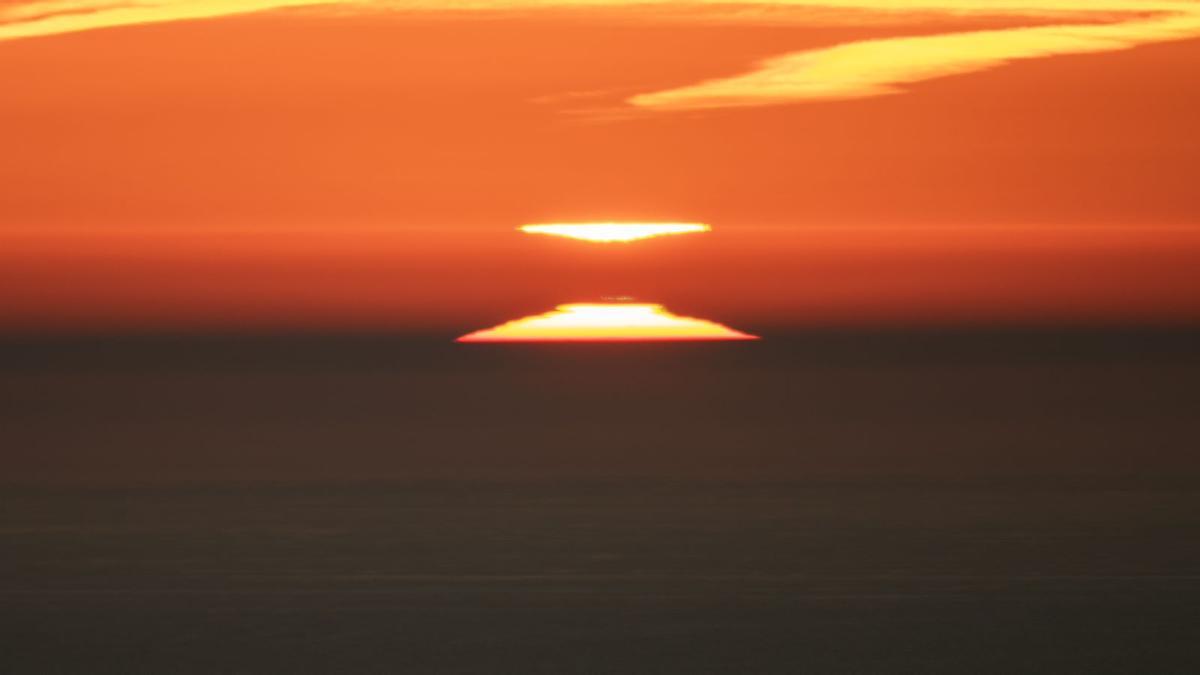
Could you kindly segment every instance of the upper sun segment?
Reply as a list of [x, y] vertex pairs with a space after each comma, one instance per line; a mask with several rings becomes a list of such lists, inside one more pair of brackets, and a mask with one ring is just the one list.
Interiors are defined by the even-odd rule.
[[711, 231], [711, 226], [701, 223], [610, 223], [555, 223], [522, 225], [519, 229], [524, 233], [558, 236], [599, 243], [628, 242], [655, 237]]

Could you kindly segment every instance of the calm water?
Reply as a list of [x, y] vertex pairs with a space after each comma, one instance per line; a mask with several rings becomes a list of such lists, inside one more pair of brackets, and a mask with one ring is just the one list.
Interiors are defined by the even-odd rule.
[[0, 499], [0, 673], [820, 673], [1195, 673], [1200, 664], [1200, 493], [1183, 485], [887, 483], [837, 485], [483, 484], [107, 489], [9, 489]]

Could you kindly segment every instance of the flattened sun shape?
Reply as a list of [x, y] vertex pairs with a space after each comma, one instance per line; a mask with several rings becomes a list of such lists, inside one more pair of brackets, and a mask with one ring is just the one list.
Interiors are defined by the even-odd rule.
[[598, 243], [629, 242], [656, 237], [704, 232], [711, 231], [711, 226], [700, 223], [549, 223], [524, 225], [519, 228], [524, 233], [557, 236]]
[[711, 321], [674, 315], [659, 304], [611, 303], [576, 303], [560, 305], [553, 311], [508, 322], [495, 327], [474, 332], [458, 338], [457, 342], [543, 342], [566, 341], [659, 341], [756, 340], [757, 336], [741, 332]]

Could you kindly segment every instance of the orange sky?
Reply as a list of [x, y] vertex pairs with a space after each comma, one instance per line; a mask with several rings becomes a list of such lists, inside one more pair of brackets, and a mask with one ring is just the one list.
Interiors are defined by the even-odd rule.
[[[626, 295], [741, 328], [838, 324], [1000, 322], [1194, 322], [1200, 319], [1200, 138], [1194, 117], [1200, 101], [1200, 39], [1184, 35], [1133, 46], [1130, 37], [1087, 38], [1088, 54], [1003, 55], [1007, 65], [934, 64], [946, 77], [891, 73], [900, 93], [803, 99], [740, 93], [736, 102], [683, 110], [636, 104], [642, 96], [731, 80], [740, 88], [759, 62], [806, 50], [828, 60], [832, 45], [877, 45], [888, 38], [969, 33], [957, 50], [985, 49], [1000, 31], [1063, 24], [1058, 14], [982, 16], [928, 12], [851, 22], [835, 2], [813, 14], [740, 16], [607, 7], [469, 12], [292, 9], [0, 40], [0, 330], [286, 327], [419, 330], [477, 328], [608, 294]], [[520, 223], [621, 219], [711, 222], [713, 233], [613, 249], [518, 234]], [[849, 71], [790, 74], [831, 87], [831, 77], [881, 76], [870, 48]], [[1086, 16], [1068, 23], [1107, 26], [1126, 19]], [[0, 28], [7, 13], [29, 4], [0, 4]]]

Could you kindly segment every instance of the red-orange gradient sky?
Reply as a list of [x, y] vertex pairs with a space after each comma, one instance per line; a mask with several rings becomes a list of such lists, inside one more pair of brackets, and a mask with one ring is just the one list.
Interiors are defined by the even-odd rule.
[[[1001, 67], [915, 82], [893, 95], [665, 110], [631, 105], [631, 97], [738, 75], [779, 54], [880, 38], [1045, 25], [1046, 17], [889, 17], [885, 20], [727, 20], [607, 7], [459, 13], [297, 9], [0, 40], [0, 331], [271, 328], [429, 330], [472, 329], [606, 295], [627, 295], [737, 327], [935, 323], [1190, 323], [1200, 321], [1199, 39], [1186, 37], [1117, 50], [1027, 58]], [[711, 222], [714, 232], [616, 247], [520, 235], [522, 223], [625, 220]]]

